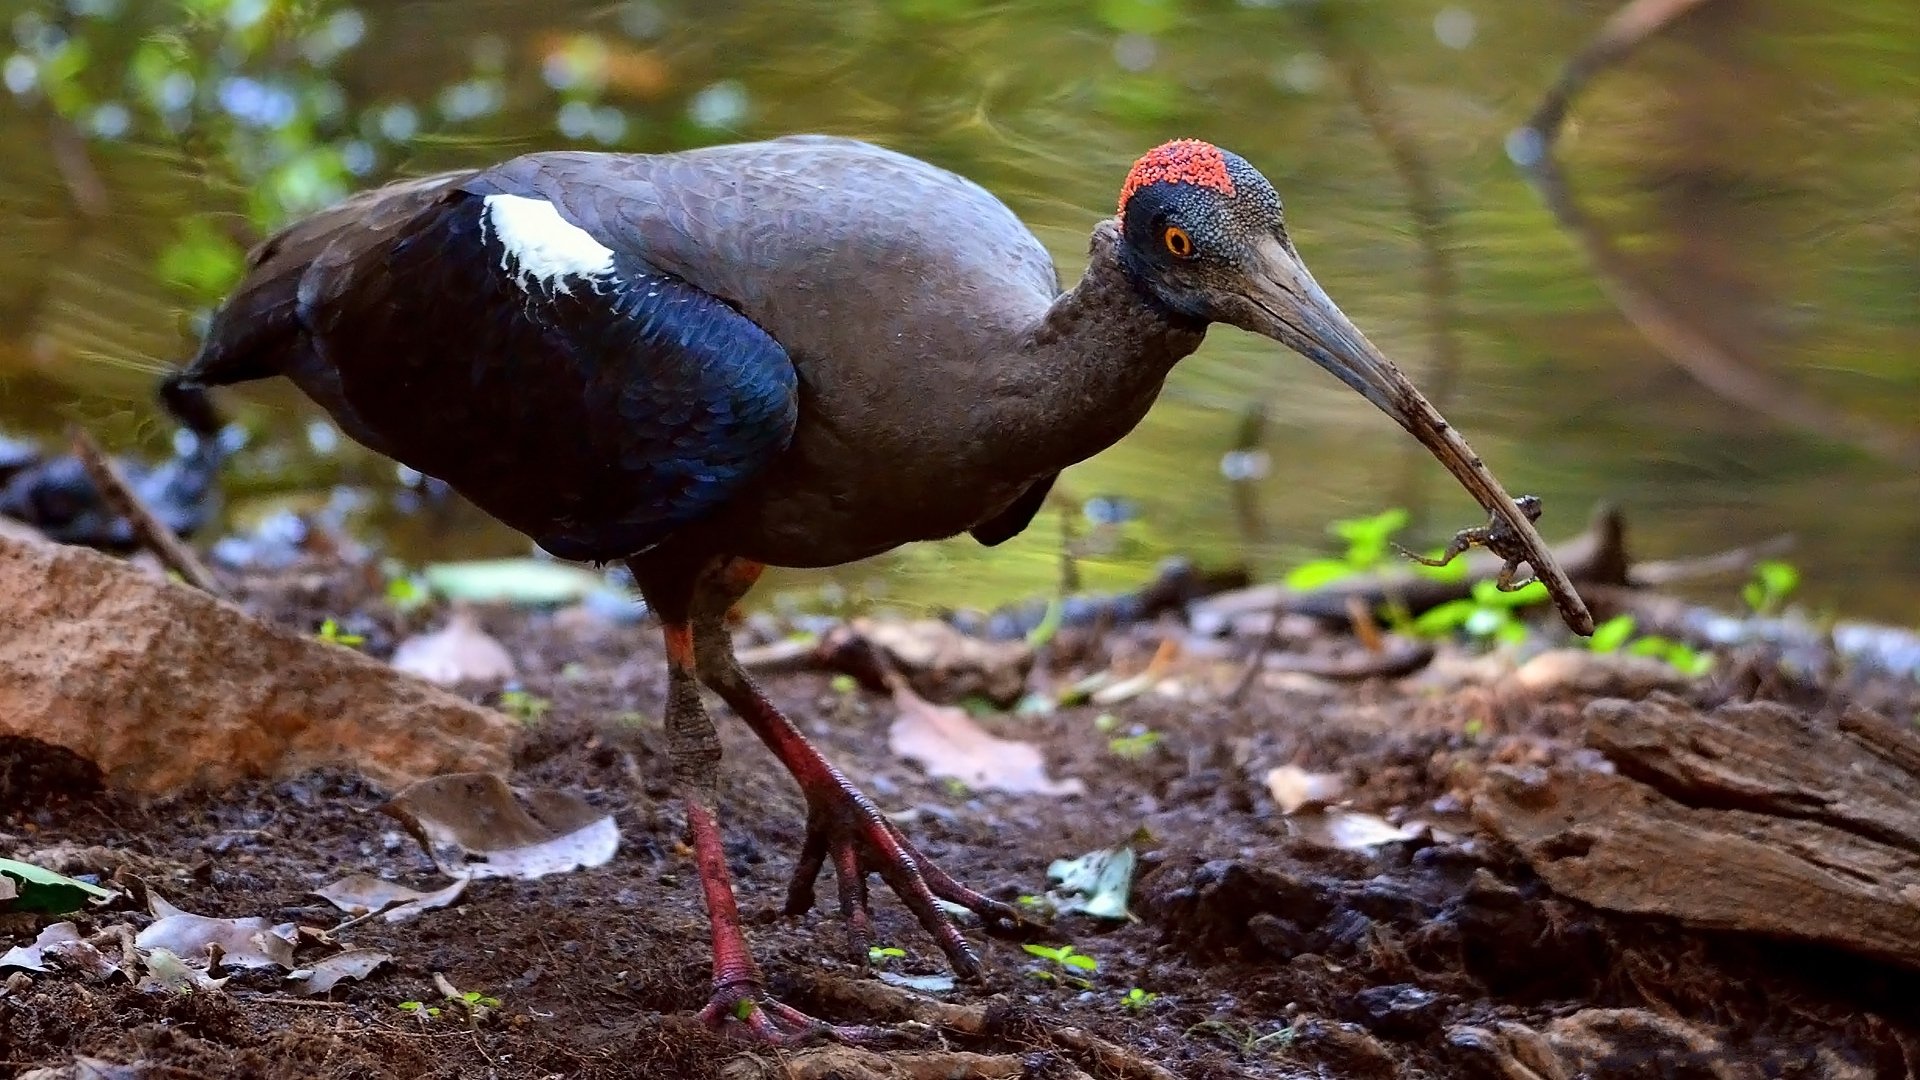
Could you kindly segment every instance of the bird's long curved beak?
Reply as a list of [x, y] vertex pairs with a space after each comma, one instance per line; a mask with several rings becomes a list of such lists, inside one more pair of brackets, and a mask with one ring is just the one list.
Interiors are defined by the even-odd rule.
[[1547, 587], [1567, 625], [1578, 634], [1591, 634], [1595, 626], [1590, 612], [1532, 524], [1481, 459], [1405, 375], [1360, 332], [1325, 293], [1290, 246], [1275, 238], [1260, 245], [1247, 296], [1255, 310], [1247, 329], [1275, 339], [1322, 366], [1389, 415], [1430, 450], [1487, 512], [1500, 516], [1524, 544], [1527, 561]]

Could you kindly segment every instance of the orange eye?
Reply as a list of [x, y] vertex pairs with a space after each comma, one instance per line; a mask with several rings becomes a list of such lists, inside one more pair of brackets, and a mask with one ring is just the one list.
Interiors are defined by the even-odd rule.
[[1169, 226], [1163, 234], [1163, 241], [1168, 251], [1176, 257], [1184, 259], [1192, 256], [1194, 249], [1193, 243], [1187, 232], [1176, 226]]

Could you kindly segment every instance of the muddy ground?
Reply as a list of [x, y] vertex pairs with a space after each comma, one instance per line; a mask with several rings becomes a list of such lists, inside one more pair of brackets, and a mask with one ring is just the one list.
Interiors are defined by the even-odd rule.
[[[978, 938], [992, 982], [943, 995], [952, 1002], [991, 1005], [977, 1031], [933, 1031], [926, 1046], [1000, 1055], [1030, 1077], [1148, 1075], [1059, 1031], [1079, 1028], [1182, 1077], [1904, 1077], [1920, 1067], [1920, 976], [1830, 950], [1685, 929], [1665, 920], [1604, 913], [1552, 893], [1513, 852], [1475, 827], [1466, 805], [1486, 768], [1581, 756], [1582, 692], [1520, 689], [1509, 681], [1374, 680], [1351, 686], [1286, 675], [1227, 705], [1216, 680], [1194, 679], [1184, 694], [990, 721], [994, 731], [1042, 745], [1055, 776], [1081, 778], [1087, 794], [1062, 800], [973, 793], [933, 779], [886, 750], [892, 700], [803, 672], [771, 678], [771, 695], [951, 873], [1005, 899], [1044, 891], [1049, 862], [1133, 839], [1144, 852], [1129, 924], [1065, 915], [1043, 937], [1099, 959], [1088, 990], [1033, 975], [1042, 965], [1013, 943]], [[238, 974], [223, 991], [171, 996], [50, 974], [14, 983], [0, 1001], [0, 1063], [9, 1075], [71, 1062], [76, 1054], [145, 1066], [138, 1076], [230, 1078], [780, 1077], [782, 1055], [729, 1042], [687, 1019], [707, 997], [707, 928], [658, 727], [666, 680], [655, 628], [504, 608], [484, 618], [523, 666], [524, 689], [553, 703], [529, 728], [513, 782], [575, 790], [615, 815], [624, 840], [610, 865], [531, 881], [477, 880], [458, 905], [398, 926], [371, 920], [342, 934], [351, 944], [391, 951], [395, 965], [316, 1000], [288, 994], [277, 976]], [[442, 880], [391, 818], [371, 812], [386, 795], [351, 775], [325, 773], [141, 806], [89, 789], [84, 766], [14, 744], [0, 766], [0, 841], [14, 854], [65, 846], [70, 870], [133, 873], [188, 911], [332, 925], [342, 917], [308, 891], [357, 870], [431, 887]], [[778, 916], [805, 811], [786, 775], [741, 725], [718, 712], [727, 749], [722, 806], [733, 872], [769, 984], [790, 1004], [831, 1020], [868, 1020], [845, 986], [871, 977], [846, 956], [827, 882], [815, 914], [795, 921]], [[1431, 826], [1420, 838], [1352, 852], [1313, 844], [1276, 807], [1262, 779], [1282, 763], [1343, 776], [1355, 809]], [[377, 653], [436, 613], [394, 614], [360, 594], [255, 585], [249, 607], [300, 628], [360, 604], [373, 626], [365, 647]], [[1683, 694], [1702, 705], [1759, 694], [1819, 715], [1858, 694], [1752, 676], [1733, 661]], [[875, 890], [881, 936], [908, 953], [894, 971], [941, 973], [941, 956], [885, 890]], [[1160, 631], [1136, 626], [1093, 646], [1055, 649], [1057, 668], [1137, 662]], [[423, 1021], [399, 1003], [438, 1000], [433, 974], [502, 1002], [477, 1025], [452, 1014]], [[1135, 759], [1112, 752], [1110, 731], [1156, 731], [1160, 739]], [[12, 945], [50, 919], [13, 914], [4, 928]], [[82, 931], [145, 915], [99, 912], [79, 917]], [[1910, 719], [1915, 687], [1881, 690]]]

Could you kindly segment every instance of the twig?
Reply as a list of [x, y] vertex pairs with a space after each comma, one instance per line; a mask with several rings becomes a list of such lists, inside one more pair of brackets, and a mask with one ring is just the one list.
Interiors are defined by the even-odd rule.
[[1572, 235], [1592, 265], [1599, 282], [1625, 318], [1660, 352], [1713, 393], [1775, 419], [1818, 435], [1844, 439], [1880, 457], [1911, 466], [1920, 466], [1920, 439], [1831, 406], [1777, 376], [1683, 317], [1619, 252], [1607, 234], [1578, 207], [1553, 152], [1563, 122], [1575, 98], [1595, 75], [1619, 62], [1655, 35], [1711, 0], [1630, 0], [1609, 19], [1596, 36], [1571, 59], [1513, 141], [1514, 157], [1562, 228]]
[[328, 929], [325, 933], [328, 938], [332, 939], [341, 932], [371, 920], [390, 911], [419, 899], [419, 897], [404, 898], [396, 897], [378, 907], [348, 919]]
[[1225, 698], [1226, 705], [1235, 706], [1241, 702], [1264, 667], [1268, 655], [1277, 644], [1279, 623], [1286, 610], [1290, 595], [1283, 589], [1269, 610], [1269, 620], [1260, 642], [1249, 659], [1237, 683]]
[[[815, 975], [808, 979], [810, 991], [816, 996], [831, 999], [866, 1012], [945, 1027], [970, 1035], [990, 1035], [988, 1008], [978, 1005], [958, 1005], [927, 998], [874, 981]], [[1100, 1067], [1121, 1080], [1178, 1080], [1175, 1074], [1121, 1046], [1076, 1027], [1064, 1027], [1038, 1022], [1039, 1029], [1050, 1039], [1064, 1047], [1092, 1058]]]
[[1761, 560], [1779, 557], [1794, 547], [1797, 538], [1790, 534], [1782, 534], [1758, 543], [1698, 557], [1637, 563], [1632, 566], [1628, 576], [1631, 584], [1637, 587], [1659, 587], [1706, 578], [1748, 573]]
[[226, 594], [211, 573], [187, 545], [174, 535], [135, 494], [117, 467], [88, 432], [80, 427], [70, 428], [70, 438], [75, 455], [87, 471], [108, 507], [130, 523], [136, 540], [157, 556], [166, 567], [176, 572], [188, 583], [212, 595], [224, 598]]

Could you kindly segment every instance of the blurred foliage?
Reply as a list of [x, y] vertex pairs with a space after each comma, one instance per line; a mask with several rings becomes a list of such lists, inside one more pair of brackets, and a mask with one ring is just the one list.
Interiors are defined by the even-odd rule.
[[[1504, 137], [1605, 12], [1599, 8], [1502, 0], [1057, 0], [1017, 5], [971, 0], [789, 0], [719, 7], [694, 0], [16, 0], [0, 46], [0, 209], [16, 233], [0, 268], [0, 426], [50, 433], [78, 414], [121, 443], [165, 439], [151, 409], [151, 372], [191, 349], [193, 325], [239, 273], [243, 251], [287, 219], [377, 181], [558, 146], [650, 152], [807, 129], [873, 138], [979, 179], [1032, 224], [1071, 280], [1131, 158], [1161, 139], [1189, 134], [1221, 142], [1259, 164], [1285, 195], [1297, 244], [1345, 309], [1418, 379], [1425, 368], [1420, 258], [1403, 181], [1348, 97], [1347, 65], [1360, 56], [1375, 70], [1388, 108], [1435, 179], [1460, 281], [1455, 326], [1466, 354], [1452, 418], [1512, 488], [1542, 493], [1555, 528], [1599, 497], [1625, 501], [1650, 551], [1693, 553], [1789, 528], [1800, 534], [1810, 590], [1855, 610], [1912, 616], [1920, 607], [1912, 522], [1886, 510], [1920, 500], [1920, 478], [1758, 421], [1678, 376], [1629, 330], [1505, 157]], [[1581, 203], [1701, 319], [1759, 343], [1758, 353], [1826, 399], [1894, 425], [1920, 414], [1920, 193], [1920, 5], [1904, 0], [1828, 5], [1752, 0], [1714, 6], [1598, 84], [1580, 104], [1562, 150]], [[1166, 400], [1127, 443], [1068, 474], [1069, 488], [1129, 496], [1142, 511], [1117, 545], [1081, 559], [1087, 589], [1135, 585], [1171, 550], [1211, 563], [1301, 564], [1320, 523], [1379, 505], [1404, 471], [1403, 436], [1330, 379], [1254, 340], [1222, 331], [1171, 379]], [[1064, 540], [1051, 516], [991, 555], [962, 544], [921, 546], [840, 579], [863, 600], [922, 607], [1052, 591]], [[291, 396], [266, 386], [248, 420], [265, 437], [232, 478], [262, 499], [343, 482], [386, 491], [393, 467], [350, 449], [320, 449]], [[391, 546], [415, 561], [524, 553], [525, 542], [469, 514], [421, 515], [370, 499]], [[1215, 470], [1242, 404], [1268, 402], [1272, 469], [1253, 484], [1273, 537], [1249, 539]], [[1421, 483], [1447, 485], [1445, 474], [1422, 463]], [[1417, 543], [1452, 531], [1419, 521]]]

